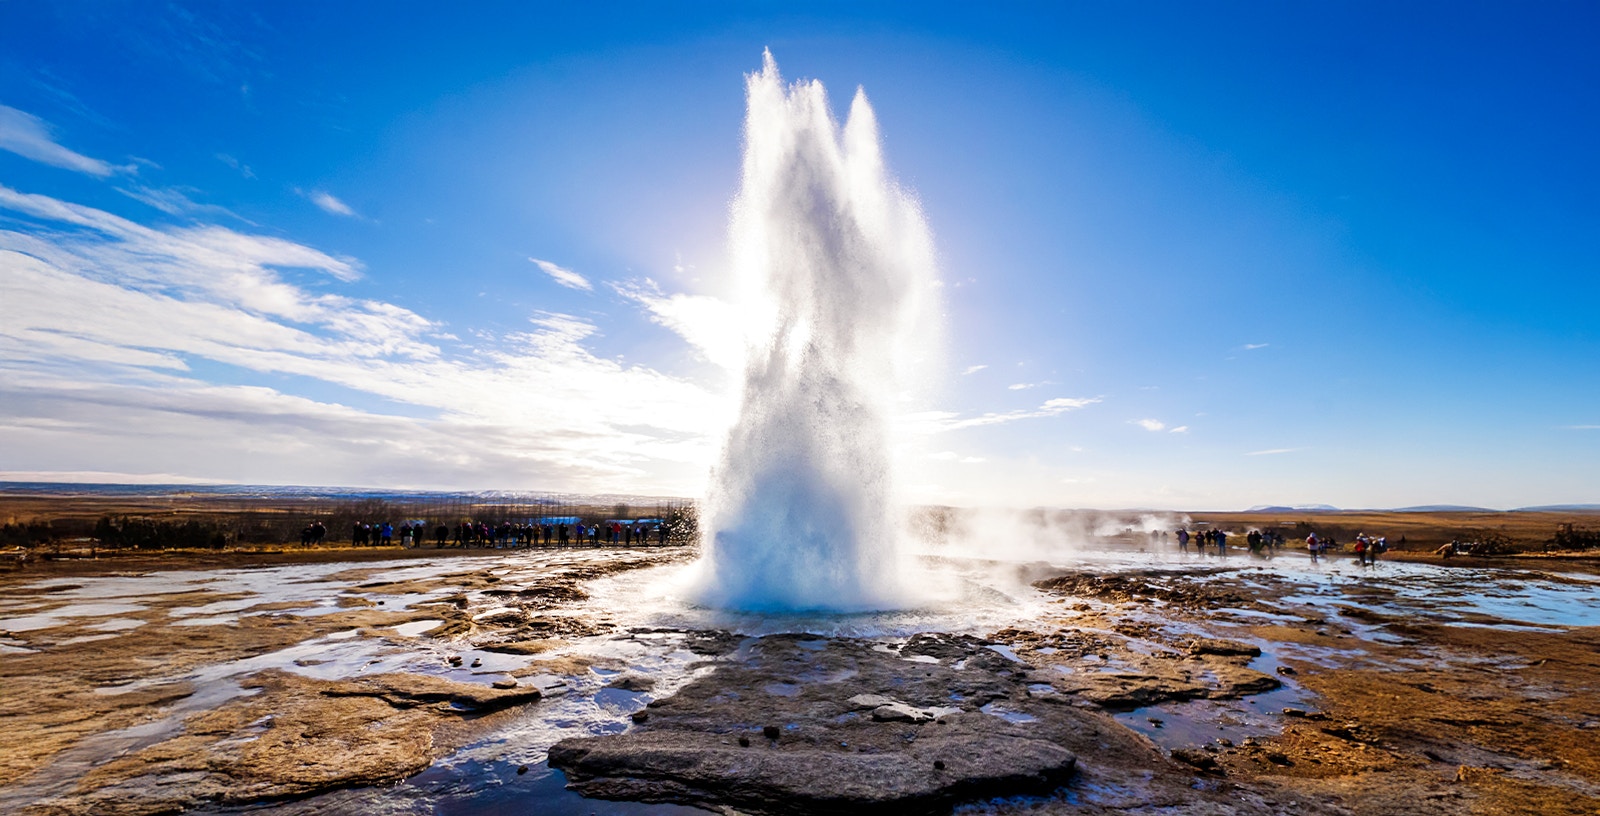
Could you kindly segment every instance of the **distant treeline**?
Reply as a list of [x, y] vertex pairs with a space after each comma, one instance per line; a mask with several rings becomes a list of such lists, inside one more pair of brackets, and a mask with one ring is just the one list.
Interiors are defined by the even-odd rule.
[[164, 548], [203, 549], [219, 549], [228, 545], [230, 539], [229, 532], [213, 521], [191, 519], [180, 521], [169, 521], [138, 517], [111, 518], [105, 516], [96, 525], [92, 535], [101, 545], [111, 548], [157, 549]]
[[215, 548], [236, 545], [269, 545], [298, 544], [305, 527], [319, 521], [327, 528], [326, 543], [349, 543], [357, 523], [377, 525], [422, 522], [430, 533], [439, 525], [452, 527], [465, 521], [492, 525], [537, 523], [542, 519], [577, 519], [586, 525], [644, 519], [658, 520], [670, 532], [670, 543], [689, 544], [698, 540], [698, 519], [695, 504], [685, 501], [662, 501], [645, 504], [616, 503], [608, 505], [580, 504], [553, 498], [534, 498], [523, 501], [449, 496], [400, 501], [370, 498], [342, 500], [274, 500], [229, 502], [229, 507], [213, 501], [193, 506], [153, 512], [33, 520], [0, 525], [0, 547], [59, 548], [64, 545], [112, 549]]
[[1559, 526], [1557, 531], [1550, 541], [1551, 548], [1558, 550], [1585, 550], [1600, 547], [1600, 530], [1596, 530], [1577, 527], [1571, 523], [1564, 523]]
[[88, 530], [87, 525], [81, 524], [61, 524], [49, 521], [35, 521], [26, 523], [9, 523], [0, 528], [0, 547], [22, 547], [31, 548], [67, 537], [72, 535], [71, 527], [83, 528], [79, 535], [86, 535]]

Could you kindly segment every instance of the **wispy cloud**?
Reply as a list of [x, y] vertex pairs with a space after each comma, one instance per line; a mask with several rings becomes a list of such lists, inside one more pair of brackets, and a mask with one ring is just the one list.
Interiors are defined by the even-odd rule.
[[740, 371], [745, 363], [748, 313], [727, 302], [707, 295], [664, 294], [654, 280], [644, 279], [612, 285], [619, 294], [642, 305], [647, 311], [652, 321], [675, 333], [688, 343], [700, 357], [728, 371]]
[[970, 366], [963, 370], [962, 375], [964, 376], [973, 374], [989, 367], [987, 364], [979, 364]]
[[1301, 448], [1277, 448], [1275, 449], [1268, 449], [1248, 452], [1243, 455], [1252, 456], [1277, 455], [1295, 452]]
[[1600, 425], [1592, 424], [1582, 424], [1578, 425], [1574, 425], [1564, 426], [1565, 429], [1572, 430], [1600, 430]]
[[253, 169], [232, 155], [225, 153], [216, 153], [217, 159], [238, 172], [245, 178], [250, 179], [255, 179], [256, 175]]
[[1186, 433], [1189, 431], [1189, 427], [1186, 425], [1182, 425], [1171, 428], [1167, 431], [1170, 433]]
[[1049, 417], [1084, 408], [1102, 402], [1102, 397], [1087, 398], [1057, 398], [1046, 401], [1036, 409], [986, 413], [978, 416], [963, 418], [958, 413], [939, 411], [929, 411], [904, 416], [900, 419], [910, 431], [926, 434], [939, 433], [975, 427], [991, 426], [1029, 419]]
[[1167, 427], [1165, 423], [1156, 419], [1145, 418], [1147, 419], [1130, 420], [1131, 423], [1139, 426], [1148, 431], [1155, 432], [1162, 431]]
[[344, 217], [358, 217], [357, 212], [347, 204], [327, 191], [319, 190], [313, 190], [303, 193], [308, 200], [327, 213]]
[[1016, 383], [1008, 386], [1008, 390], [1018, 391], [1023, 390], [1027, 390], [1039, 387], [1048, 383]]
[[1268, 347], [1269, 343], [1248, 343], [1241, 346], [1241, 349], [1246, 350], [1255, 350]]
[[529, 257], [528, 260], [553, 279], [558, 284], [565, 287], [585, 291], [592, 291], [593, 287], [587, 279], [580, 274], [549, 261]]
[[102, 178], [121, 172], [134, 173], [133, 166], [118, 166], [80, 154], [56, 142], [48, 124], [32, 114], [0, 104], [0, 148], [40, 163]]
[[224, 215], [234, 218], [240, 218], [231, 211], [218, 205], [198, 203], [189, 197], [189, 193], [196, 192], [193, 188], [153, 188], [135, 184], [127, 187], [116, 187], [117, 192], [148, 205], [169, 215], [182, 216], [201, 214]]
[[[216, 479], [357, 484], [498, 484], [575, 490], [695, 484], [715, 451], [712, 437], [725, 421], [726, 400], [704, 387], [639, 365], [596, 356], [588, 347], [598, 327], [572, 314], [537, 313], [524, 331], [476, 336], [470, 346], [454, 341], [442, 326], [399, 306], [291, 284], [276, 269], [309, 269], [337, 282], [358, 277], [359, 264], [291, 241], [214, 226], [147, 227], [96, 209], [0, 187], [0, 207], [19, 228], [0, 228], [0, 276], [7, 284], [0, 312], [0, 466], [11, 471], [169, 472]], [[207, 383], [201, 363], [242, 372], [245, 385]], [[317, 399], [280, 390], [303, 378], [319, 382]], [[595, 400], [595, 393], [649, 393], [650, 400]], [[463, 394], [496, 394], [504, 399], [462, 400]]]

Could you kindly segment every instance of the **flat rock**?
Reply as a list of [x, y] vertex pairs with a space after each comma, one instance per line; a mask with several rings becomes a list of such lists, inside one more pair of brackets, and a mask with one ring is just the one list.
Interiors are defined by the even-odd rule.
[[610, 798], [702, 803], [729, 802], [736, 807], [770, 813], [842, 813], [923, 810], [956, 801], [993, 795], [1048, 793], [1072, 775], [1077, 759], [1069, 750], [1045, 740], [977, 728], [944, 727], [940, 733], [921, 738], [905, 750], [859, 750], [807, 740], [790, 747], [742, 747], [713, 733], [658, 731], [597, 739], [564, 741], [550, 750], [550, 763], [582, 778], [573, 786], [582, 793]]
[[[1048, 793], [1084, 772], [1078, 757], [1092, 757], [1091, 777], [1113, 767], [1130, 768], [1128, 785], [1168, 785], [1172, 791], [1187, 791], [1190, 777], [1144, 740], [1100, 713], [1031, 697], [1014, 666], [977, 639], [941, 638], [926, 644], [941, 654], [941, 663], [913, 661], [874, 649], [872, 643], [845, 639], [828, 640], [819, 648], [815, 636], [773, 635], [754, 641], [741, 655], [651, 706], [649, 719], [623, 734], [562, 740], [549, 751], [550, 765], [566, 773], [570, 787], [587, 796], [609, 799], [680, 803], [759, 814], [923, 812], [945, 810], [958, 803], [999, 796]], [[1032, 719], [1013, 721], [980, 710], [991, 702]], [[754, 695], [743, 692], [777, 683], [794, 690], [784, 695]], [[1008, 666], [1003, 673], [974, 658], [987, 653]], [[753, 740], [764, 729], [770, 738]]]
[[391, 783], [426, 769], [435, 757], [451, 748], [441, 737], [458, 732], [461, 721], [539, 699], [538, 689], [499, 690], [430, 676], [394, 673], [349, 680], [319, 680], [270, 669], [240, 683], [262, 691], [188, 718], [180, 732], [168, 739], [118, 757], [90, 770], [75, 791], [34, 803], [29, 814], [113, 814], [117, 816], [147, 816], [215, 806], [234, 806], [302, 797], [333, 789]]
[[1228, 640], [1212, 638], [1195, 638], [1188, 643], [1187, 648], [1188, 653], [1194, 655], [1243, 656], [1255, 657], [1261, 655], [1261, 649], [1257, 646], [1251, 644]]

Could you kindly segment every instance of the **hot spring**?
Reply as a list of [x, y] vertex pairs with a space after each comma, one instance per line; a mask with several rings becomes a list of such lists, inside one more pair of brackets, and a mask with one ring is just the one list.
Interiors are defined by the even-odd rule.
[[713, 472], [704, 512], [703, 553], [695, 599], [708, 606], [753, 611], [861, 611], [900, 608], [918, 601], [903, 546], [890, 421], [896, 401], [909, 387], [933, 343], [936, 281], [932, 240], [915, 198], [897, 186], [886, 171], [875, 114], [859, 89], [843, 126], [835, 120], [821, 82], [784, 83], [769, 52], [761, 71], [748, 76], [742, 187], [734, 205], [730, 233], [735, 275], [746, 292], [747, 310], [765, 321], [748, 346], [739, 414]]

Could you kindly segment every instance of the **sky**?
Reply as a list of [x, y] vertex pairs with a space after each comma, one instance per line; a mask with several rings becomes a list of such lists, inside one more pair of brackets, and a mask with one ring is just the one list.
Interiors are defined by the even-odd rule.
[[904, 487], [915, 501], [981, 505], [1220, 510], [1268, 504], [1514, 506], [1600, 502], [1600, 49], [1600, 8], [1591, 3], [848, 3], [542, 4], [62, 2], [0, 2], [0, 479], [275, 484], [699, 496], [731, 419], [741, 364], [727, 238], [730, 202], [738, 192], [745, 79], [770, 48], [786, 78], [823, 81], [841, 118], [859, 86], [875, 108], [891, 174], [919, 200], [937, 245], [945, 356], [901, 456]]

